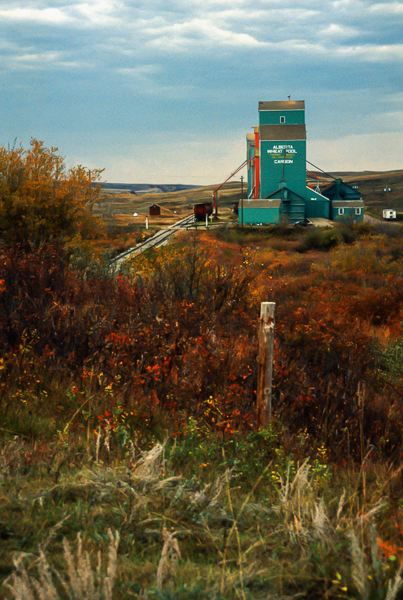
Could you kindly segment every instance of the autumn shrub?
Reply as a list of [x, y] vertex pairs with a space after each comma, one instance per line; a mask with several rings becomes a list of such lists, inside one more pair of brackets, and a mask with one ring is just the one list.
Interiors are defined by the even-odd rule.
[[113, 249], [109, 248], [103, 249], [101, 244], [97, 244], [97, 248], [96, 250], [92, 247], [87, 247], [84, 243], [69, 249], [69, 265], [72, 271], [78, 272], [86, 280], [89, 276], [110, 279], [111, 271], [110, 263], [115, 253]]
[[178, 244], [166, 251], [162, 257], [160, 252], [146, 254], [135, 261], [135, 267], [141, 281], [145, 282], [147, 277], [147, 284], [152, 286], [152, 294], [161, 299], [174, 298], [180, 300], [196, 301], [208, 306], [214, 311], [227, 311], [238, 305], [245, 308], [245, 300], [247, 293], [247, 287], [251, 280], [251, 274], [242, 266], [234, 266], [223, 264], [215, 254], [215, 248], [208, 243], [199, 241], [197, 234], [193, 234], [193, 238], [182, 244]]
[[377, 235], [384, 236], [389, 239], [402, 240], [403, 238], [403, 232], [402, 228], [391, 223], [383, 222], [380, 221], [372, 226], [372, 231]]
[[312, 229], [308, 229], [305, 235], [297, 248], [298, 252], [302, 253], [315, 250], [327, 251], [340, 245], [341, 244], [348, 245], [352, 244], [361, 237], [365, 237], [372, 231], [371, 227], [364, 223], [344, 223], [340, 224], [336, 224], [332, 227], [323, 229], [319, 228]]
[[393, 237], [390, 241], [386, 236], [372, 236], [367, 239], [358, 239], [355, 243], [350, 246], [343, 244], [332, 250], [329, 254], [327, 260], [317, 264], [313, 268], [327, 278], [343, 279], [354, 273], [361, 279], [363, 275], [371, 277], [370, 288], [375, 276], [379, 276], [380, 286], [385, 285], [385, 278], [400, 277], [403, 275], [403, 264], [400, 258], [400, 246]]
[[[38, 438], [42, 426], [49, 436], [55, 431], [70, 432], [100, 425], [112, 433], [118, 447], [137, 434], [152, 439], [168, 430], [175, 436], [186, 436], [193, 430], [231, 436], [235, 430], [250, 431], [255, 427], [257, 328], [261, 301], [276, 301], [276, 331], [273, 400], [274, 418], [283, 426], [282, 441], [289, 449], [301, 435], [312, 452], [323, 442], [335, 459], [342, 460], [341, 448], [348, 447], [351, 458], [360, 459], [363, 445], [376, 447], [387, 454], [401, 447], [402, 437], [398, 424], [400, 383], [387, 381], [379, 369], [379, 357], [391, 336], [401, 336], [401, 292], [396, 278], [384, 275], [400, 268], [388, 262], [388, 253], [384, 251], [381, 269], [378, 254], [379, 238], [369, 240], [366, 254], [364, 240], [349, 246], [341, 245], [324, 255], [320, 251], [309, 255], [247, 246], [241, 254], [235, 243], [221, 242], [206, 234], [188, 235], [168, 247], [139, 256], [118, 273], [105, 268], [103, 261], [87, 263], [58, 244], [45, 244], [29, 253], [3, 248], [0, 263], [1, 402], [8, 429]], [[33, 414], [39, 421], [30, 427], [28, 416]], [[366, 400], [363, 412], [361, 399], [364, 387]]]
[[396, 319], [400, 320], [402, 316], [403, 294], [403, 290], [396, 283], [396, 279], [392, 277], [379, 289], [364, 290], [361, 298], [357, 298], [348, 303], [351, 315], [363, 318], [367, 318], [370, 323], [374, 325], [384, 325], [396, 323]]
[[26, 249], [37, 247], [44, 242], [60, 239], [77, 246], [82, 240], [92, 239], [101, 233], [101, 222], [92, 216], [91, 209], [94, 203], [99, 199], [100, 185], [95, 185], [100, 178], [101, 170], [90, 170], [80, 166], [68, 169], [56, 148], [47, 149], [42, 142], [32, 139], [28, 150], [24, 150], [22, 146], [8, 147], [0, 147], [0, 226], [1, 236], [7, 244], [18, 244]]
[[279, 239], [291, 239], [298, 236], [298, 230], [287, 222], [283, 222], [277, 225], [260, 226], [246, 225], [242, 226], [238, 224], [228, 227], [217, 228], [213, 234], [216, 239], [239, 244], [257, 243], [274, 238]]
[[358, 237], [358, 233], [357, 229], [353, 226], [343, 225], [344, 226], [340, 227], [339, 233], [343, 242], [346, 244], [350, 244], [354, 243], [357, 239]]
[[373, 233], [374, 229], [373, 225], [366, 222], [362, 222], [358, 223], [351, 222], [349, 223], [344, 223], [337, 225], [338, 230], [342, 240], [346, 244], [351, 244], [355, 242], [358, 238], [363, 237], [367, 237]]
[[323, 230], [316, 228], [307, 232], [299, 246], [297, 247], [297, 251], [301, 253], [313, 250], [319, 250], [326, 251], [338, 245], [340, 238], [340, 234], [335, 228]]
[[357, 325], [347, 324], [341, 315], [332, 315], [331, 311], [336, 307], [328, 307], [325, 313], [323, 305], [296, 307], [288, 304], [286, 311], [280, 309], [277, 316], [277, 334], [275, 380], [275, 412], [295, 433], [300, 432], [314, 440], [316, 436], [333, 449], [336, 456], [346, 433], [346, 428], [351, 429], [351, 448], [357, 449], [358, 415], [356, 396], [360, 383], [368, 378], [373, 371], [375, 358], [371, 348], [371, 341]]
[[[27, 405], [21, 406], [19, 410], [36, 408], [42, 404], [34, 389], [46, 380], [51, 386], [51, 376], [76, 382], [80, 391], [90, 386], [91, 392], [97, 394], [97, 403], [92, 401], [93, 413], [111, 412], [117, 404], [133, 409], [141, 407], [145, 415], [155, 415], [161, 410], [167, 410], [179, 426], [189, 413], [202, 420], [206, 427], [232, 428], [236, 425], [251, 427], [249, 415], [253, 404], [253, 387], [248, 385], [254, 368], [252, 336], [246, 301], [249, 275], [235, 269], [227, 269], [221, 266], [208, 267], [209, 255], [204, 253], [199, 257], [196, 250], [181, 252], [158, 265], [159, 259], [150, 258], [149, 271], [131, 276], [120, 275], [106, 277], [95, 270], [73, 271], [69, 266], [67, 252], [60, 246], [46, 245], [28, 254], [4, 250], [0, 270], [2, 305], [0, 316], [2, 361], [1, 384], [9, 397], [3, 396], [3, 402], [10, 406], [11, 397], [16, 391], [11, 384], [13, 380], [31, 390]], [[70, 399], [76, 409], [81, 397], [76, 394]], [[234, 337], [228, 332], [235, 330], [238, 336]], [[213, 401], [209, 407], [206, 402], [211, 397]], [[39, 384], [32, 385], [34, 376]]]
[[[66, 536], [70, 544], [82, 530], [83, 557], [108, 550], [108, 528], [121, 533], [115, 596], [233, 598], [255, 595], [323, 597], [391, 597], [401, 584], [399, 563], [402, 553], [401, 461], [403, 457], [403, 399], [400, 259], [389, 261], [399, 241], [373, 235], [329, 250], [300, 253], [250, 245], [240, 252], [237, 243], [198, 234], [178, 238], [175, 244], [137, 258], [118, 273], [69, 252], [61, 243], [44, 244], [28, 253], [2, 247], [0, 253], [0, 461], [2, 503], [0, 569], [10, 585], [41, 590], [49, 569], [68, 584], [62, 541]], [[272, 424], [259, 432], [255, 426], [257, 333], [260, 302], [276, 301]], [[169, 562], [168, 541], [183, 557], [180, 571]], [[174, 526], [168, 536], [166, 522]]]
[[[342, 460], [341, 448], [349, 448], [349, 456], [360, 457], [363, 435], [367, 449], [372, 445], [391, 455], [400, 455], [402, 446], [400, 427], [399, 388], [394, 383], [394, 390], [378, 376], [379, 340], [384, 344], [390, 335], [400, 335], [402, 297], [394, 276], [381, 275], [376, 248], [380, 240], [368, 241], [369, 256], [364, 256], [365, 244], [336, 248], [321, 260], [316, 259], [309, 272], [296, 276], [286, 253], [283, 261], [285, 268], [275, 271], [268, 266], [256, 279], [252, 296], [253, 300], [266, 299], [276, 302], [276, 328], [273, 403], [275, 417], [288, 425], [294, 436], [303, 435], [313, 446], [321, 439], [337, 458]], [[365, 385], [365, 410], [361, 412], [358, 393]], [[340, 254], [344, 257], [341, 268], [333, 268], [333, 262]], [[358, 256], [363, 257], [364, 270], [360, 271]]]

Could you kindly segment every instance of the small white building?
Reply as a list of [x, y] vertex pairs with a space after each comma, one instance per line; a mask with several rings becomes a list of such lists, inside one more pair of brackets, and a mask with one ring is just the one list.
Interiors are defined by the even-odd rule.
[[391, 209], [384, 209], [383, 212], [383, 218], [388, 220], [395, 219], [396, 219], [396, 211]]

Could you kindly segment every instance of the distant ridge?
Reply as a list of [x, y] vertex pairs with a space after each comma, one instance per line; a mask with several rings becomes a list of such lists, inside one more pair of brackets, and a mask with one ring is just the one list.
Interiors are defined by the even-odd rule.
[[175, 184], [144, 184], [132, 183], [128, 184], [124, 183], [117, 183], [109, 182], [107, 183], [102, 183], [102, 189], [106, 191], [124, 192], [139, 193], [166, 193], [186, 190], [200, 187], [202, 186], [197, 185]]

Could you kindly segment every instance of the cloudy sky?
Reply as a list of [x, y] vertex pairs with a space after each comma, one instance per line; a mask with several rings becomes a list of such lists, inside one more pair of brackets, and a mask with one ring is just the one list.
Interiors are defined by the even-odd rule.
[[245, 159], [245, 135], [257, 124], [259, 100], [305, 99], [308, 137], [307, 159], [325, 170], [387, 170], [403, 167], [403, 1], [357, 0], [183, 0], [0, 0], [0, 109], [0, 146], [17, 141], [27, 146], [32, 136], [60, 149], [70, 167], [78, 163], [91, 168], [103, 168], [106, 181], [204, 184], [220, 182]]

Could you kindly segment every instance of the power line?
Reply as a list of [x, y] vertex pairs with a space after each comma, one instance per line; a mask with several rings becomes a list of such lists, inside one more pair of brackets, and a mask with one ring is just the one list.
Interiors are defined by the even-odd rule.
[[310, 161], [306, 160], [306, 162], [323, 173], [324, 174], [333, 179], [335, 180], [337, 179], [330, 174], [324, 171], [323, 170], [312, 163]]

